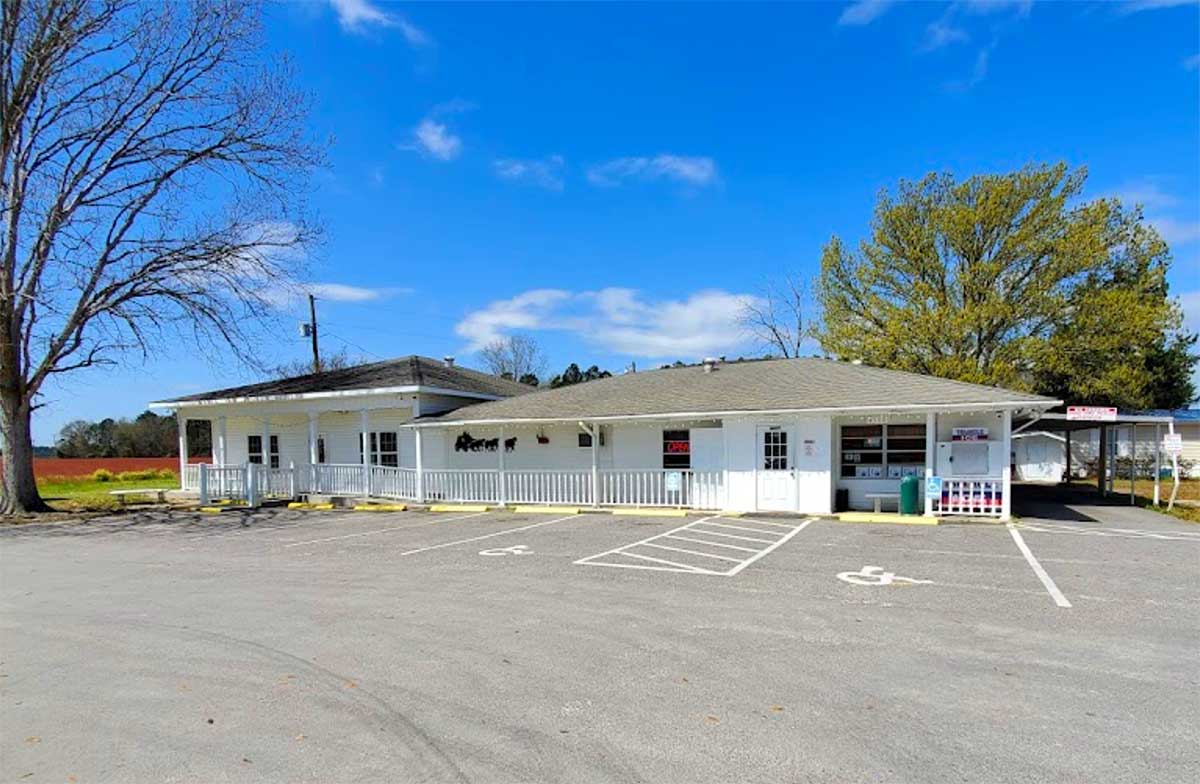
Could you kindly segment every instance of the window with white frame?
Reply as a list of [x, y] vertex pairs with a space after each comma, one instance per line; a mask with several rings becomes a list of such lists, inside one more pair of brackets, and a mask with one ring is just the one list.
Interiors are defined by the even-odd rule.
[[[263, 443], [261, 435], [249, 435], [247, 439], [248, 455], [248, 463], [264, 464], [262, 447]], [[280, 464], [279, 445], [278, 435], [269, 435], [269, 445], [270, 451], [269, 462], [270, 468], [278, 468]]]
[[[399, 452], [398, 435], [396, 431], [376, 431], [369, 433], [370, 439], [370, 464], [394, 467], [399, 467]], [[362, 461], [362, 433], [359, 437], [359, 460]]]
[[662, 464], [664, 469], [690, 469], [690, 430], [663, 430], [663, 447]]

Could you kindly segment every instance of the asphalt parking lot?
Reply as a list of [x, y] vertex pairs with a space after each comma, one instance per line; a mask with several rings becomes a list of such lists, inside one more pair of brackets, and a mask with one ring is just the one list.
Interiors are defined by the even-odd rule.
[[1027, 519], [1020, 525], [860, 525], [784, 517], [666, 519], [602, 514], [262, 512], [213, 515], [147, 512], [75, 524], [0, 529], [0, 780], [39, 782], [413, 781], [542, 782], [1192, 782], [1200, 779], [1200, 528], [1153, 515], [1135, 520]]

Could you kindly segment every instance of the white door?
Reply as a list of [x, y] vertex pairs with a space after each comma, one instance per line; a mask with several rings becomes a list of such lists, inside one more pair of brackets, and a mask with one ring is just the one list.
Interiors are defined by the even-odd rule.
[[796, 482], [793, 446], [788, 430], [778, 426], [759, 426], [758, 431], [758, 460], [756, 472], [757, 486], [757, 509], [765, 511], [794, 511], [796, 507]]

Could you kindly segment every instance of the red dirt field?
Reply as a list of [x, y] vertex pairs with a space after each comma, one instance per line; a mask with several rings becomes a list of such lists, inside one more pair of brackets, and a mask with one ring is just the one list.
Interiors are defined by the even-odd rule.
[[[167, 469], [177, 472], [179, 464], [177, 457], [148, 457], [144, 458], [34, 458], [34, 475], [39, 478], [52, 476], [71, 477], [86, 476], [101, 468], [116, 472], [151, 469]], [[204, 456], [192, 456], [188, 461], [194, 463], [209, 462], [211, 458]]]

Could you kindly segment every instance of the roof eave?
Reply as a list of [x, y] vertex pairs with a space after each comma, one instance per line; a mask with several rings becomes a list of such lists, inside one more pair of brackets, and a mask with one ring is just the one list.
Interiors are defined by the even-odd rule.
[[204, 400], [178, 400], [156, 401], [147, 404], [151, 408], [177, 409], [187, 407], [203, 407], [252, 403], [291, 402], [309, 400], [333, 399], [347, 397], [421, 393], [430, 394], [440, 394], [478, 399], [488, 401], [505, 399], [506, 396], [422, 385], [404, 385], [393, 387], [382, 387], [272, 395], [208, 399]]

